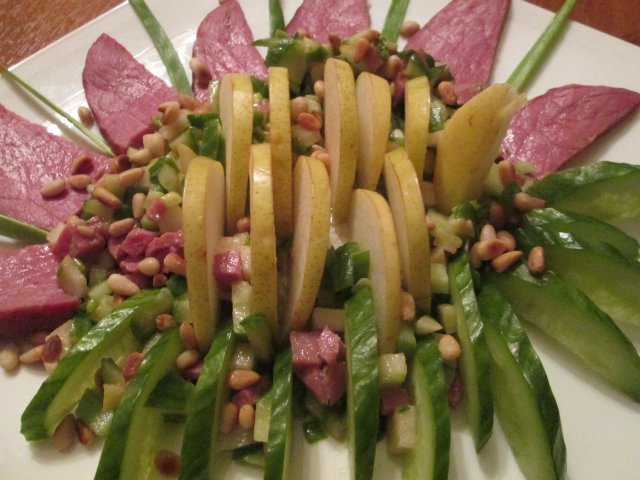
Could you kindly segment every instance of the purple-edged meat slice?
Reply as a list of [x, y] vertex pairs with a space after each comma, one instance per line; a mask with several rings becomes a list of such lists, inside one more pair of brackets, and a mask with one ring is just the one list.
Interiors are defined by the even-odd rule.
[[304, 0], [285, 29], [289, 33], [295, 33], [300, 29], [304, 29], [311, 38], [321, 43], [329, 43], [329, 34], [333, 33], [343, 38], [349, 37], [360, 31], [370, 28], [371, 22], [368, 7], [366, 0]]
[[80, 302], [77, 298], [68, 295], [57, 285], [56, 274], [59, 262], [47, 245], [35, 245], [19, 249], [0, 249], [0, 287], [3, 297], [0, 307], [0, 337], [20, 336], [38, 330], [50, 331], [73, 316]]
[[49, 230], [58, 223], [79, 212], [84, 201], [88, 196], [87, 192], [69, 188], [63, 193], [57, 196], [45, 199], [40, 193], [42, 186], [56, 179], [69, 177], [72, 160], [81, 155], [88, 155], [94, 164], [89, 173], [95, 178], [105, 171], [108, 160], [106, 157], [88, 152], [69, 140], [49, 133], [43, 126], [32, 123], [0, 105], [0, 161], [2, 165], [0, 172], [0, 214]]
[[618, 88], [599, 86], [569, 85], [552, 89], [528, 102], [526, 106], [515, 115], [502, 144], [504, 158], [511, 161], [527, 161], [534, 165], [533, 175], [538, 178], [556, 170], [572, 157], [591, 143], [600, 135], [609, 129], [640, 105], [640, 93]]
[[208, 100], [208, 84], [211, 79], [220, 80], [225, 73], [245, 73], [263, 79], [267, 78], [267, 68], [261, 55], [257, 48], [252, 45], [254, 38], [241, 7], [236, 0], [228, 0], [221, 4], [206, 16], [199, 26], [193, 48], [193, 57], [199, 59], [208, 70], [208, 74], [201, 74], [194, 75], [193, 86], [194, 94], [198, 100], [203, 101]]
[[126, 49], [110, 36], [103, 34], [97, 39], [88, 52], [83, 73], [83, 83], [86, 97], [101, 132], [116, 153], [125, 153], [129, 146], [141, 147], [143, 135], [154, 131], [150, 118], [157, 113], [159, 105], [165, 102], [178, 99], [179, 94], [160, 79], [151, 73], [130, 54]]
[[496, 50], [511, 0], [454, 0], [439, 12], [417, 33], [408, 40], [405, 49], [423, 50], [439, 61], [447, 64], [456, 83], [456, 90], [458, 94], [458, 103], [463, 104], [488, 83], [492, 71]]

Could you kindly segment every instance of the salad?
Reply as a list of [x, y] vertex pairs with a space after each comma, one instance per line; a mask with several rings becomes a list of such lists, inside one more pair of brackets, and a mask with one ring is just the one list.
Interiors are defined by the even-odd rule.
[[[372, 11], [374, 18], [372, 23], [375, 25], [380, 23], [381, 22], [376, 22], [376, 15], [380, 15], [384, 13], [385, 9], [384, 7], [380, 6], [381, 7], [375, 6]], [[413, 13], [410, 9], [408, 16], [408, 18], [421, 18], [424, 14], [421, 12], [417, 12]], [[518, 15], [519, 10], [518, 9], [522, 7], [526, 10], [526, 7], [519, 5], [521, 4], [515, 4], [514, 7], [513, 12], [514, 10], [514, 16]], [[456, 461], [455, 459], [457, 455], [456, 452], [456, 448], [454, 443], [454, 450], [452, 454], [452, 458]], [[378, 475], [383, 475], [383, 476], [379, 478], [386, 478], [382, 472], [384, 472], [384, 470], [378, 471]], [[494, 77], [499, 75], [500, 69], [500, 64], [496, 73]], [[327, 470], [322, 468], [321, 466], [320, 469], [321, 467], [320, 473], [321, 471], [320, 475], [324, 475], [321, 473]], [[21, 403], [20, 405], [20, 409], [25, 403], [26, 405], [26, 399], [25, 402]], [[623, 158], [620, 159], [623, 160], [631, 161], [631, 159]], [[571, 448], [571, 443], [568, 439], [567, 443], [569, 444], [569, 448]], [[463, 474], [460, 474], [462, 478], [468, 475]], [[328, 446], [324, 444], [324, 447], [320, 447], [320, 449], [325, 449], [323, 448]], [[256, 38], [260, 37], [260, 35], [256, 33]], [[606, 78], [602, 83], [607, 83], [607, 82]], [[503, 44], [505, 44], [507, 40], [503, 40]], [[160, 9], [157, 9], [159, 14], [160, 16]], [[633, 135], [633, 128], [632, 130], [631, 135], [632, 137]], [[549, 351], [553, 351], [553, 347], [549, 347], [552, 349]], [[561, 412], [563, 412], [563, 408], [561, 406]], [[312, 447], [311, 451], [312, 450], [317, 447]], [[544, 341], [543, 339], [542, 343], [544, 346]], [[563, 418], [563, 426], [564, 424], [564, 416]], [[465, 455], [465, 457], [469, 457], [469, 455]], [[617, 145], [618, 141], [614, 143]], [[552, 378], [552, 385], [553, 383], [553, 376]], [[32, 394], [30, 393], [27, 395], [29, 396]], [[313, 463], [313, 456], [311, 460]], [[505, 70], [509, 70], [506, 67]], [[629, 86], [633, 88], [633, 85]], [[547, 363], [545, 363], [545, 366], [547, 366]], [[551, 374], [550, 372], [550, 376], [552, 376]], [[84, 455], [84, 452], [83, 454], [80, 455]], [[509, 478], [511, 478], [510, 475]], [[566, 425], [565, 428], [566, 430]]]

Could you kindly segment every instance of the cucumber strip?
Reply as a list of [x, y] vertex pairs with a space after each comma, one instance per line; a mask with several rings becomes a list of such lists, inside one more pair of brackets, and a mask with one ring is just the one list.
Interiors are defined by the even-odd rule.
[[163, 410], [145, 407], [148, 398], [161, 379], [174, 368], [175, 358], [184, 348], [177, 328], [163, 334], [154, 346], [149, 349], [135, 375], [127, 387], [114, 415], [102, 452], [94, 480], [117, 479], [132, 479], [143, 480], [151, 477], [154, 452], [164, 419]]
[[290, 476], [289, 472], [293, 421], [292, 414], [292, 379], [291, 349], [288, 349], [279, 353], [276, 357], [273, 370], [273, 386], [270, 394], [271, 398], [271, 412], [269, 426], [268, 441], [265, 446], [265, 459], [264, 480], [287, 480]]
[[79, 402], [86, 389], [94, 385], [94, 373], [101, 365], [102, 358], [107, 357], [118, 359], [135, 349], [138, 343], [131, 327], [135, 320], [148, 319], [152, 322], [158, 314], [169, 312], [173, 298], [167, 289], [161, 290], [146, 290], [126, 300], [120, 307], [109, 314], [87, 333], [80, 340], [61, 360], [54, 372], [46, 379], [23, 413], [21, 420], [21, 431], [27, 440], [40, 440], [50, 437], [59, 423]]
[[601, 310], [584, 294], [549, 272], [540, 278], [531, 276], [526, 265], [521, 265], [500, 275], [491, 269], [483, 271], [484, 282], [494, 284], [510, 304], [518, 317], [539, 327], [552, 338], [583, 360], [585, 364], [595, 371], [611, 384], [625, 393], [635, 400], [640, 402], [640, 357], [631, 342], [615, 324], [609, 316]]
[[181, 467], [179, 478], [183, 480], [219, 478], [222, 474], [220, 465], [224, 463], [226, 453], [215, 451], [215, 445], [219, 430], [218, 424], [220, 409], [227, 397], [226, 375], [234, 348], [235, 342], [232, 325], [226, 324], [214, 338], [210, 349], [205, 358], [201, 373], [187, 409], [187, 418], [181, 453]]
[[155, 17], [144, 0], [131, 0], [129, 3], [137, 15], [155, 46], [166, 68], [172, 84], [174, 88], [182, 93], [189, 95], [193, 94], [190, 83], [183, 66], [171, 41], [164, 30]]
[[467, 401], [467, 413], [477, 452], [481, 449], [491, 435], [493, 422], [493, 404], [489, 381], [489, 353], [485, 342], [484, 328], [476, 300], [471, 270], [466, 251], [449, 263], [449, 281], [451, 301], [455, 308], [457, 316], [457, 337], [462, 349], [460, 362], [464, 388], [464, 394]]
[[583, 240], [579, 241], [569, 233], [553, 231], [546, 226], [536, 227], [529, 225], [516, 231], [518, 243], [528, 249], [540, 244], [544, 249], [545, 263], [547, 267], [566, 282], [585, 293], [596, 305], [617, 321], [633, 325], [640, 326], [640, 263], [628, 260], [608, 244]]
[[194, 384], [185, 379], [182, 375], [175, 371], [172, 371], [163, 378], [158, 383], [147, 399], [145, 406], [163, 410], [165, 413], [180, 414], [186, 413], [186, 408], [194, 389]]
[[558, 11], [550, 23], [506, 81], [521, 92], [526, 88], [536, 73], [548, 57], [551, 50], [556, 44], [560, 38], [569, 19], [570, 14], [578, 0], [566, 0], [563, 5]]
[[527, 478], [562, 479], [566, 469], [566, 451], [558, 407], [542, 364], [513, 310], [497, 290], [492, 286], [486, 286], [478, 296], [478, 302], [485, 325], [486, 338], [491, 356], [491, 382], [497, 415], [521, 469]]
[[410, 0], [392, 0], [386, 15], [383, 27], [381, 33], [388, 40], [393, 42], [397, 41], [400, 32], [401, 26], [404, 20], [408, 6]]
[[284, 31], [285, 27], [285, 22], [281, 5], [279, 0], [269, 0], [269, 7], [270, 29], [270, 36], [273, 37], [275, 33], [279, 30]]
[[0, 215], [0, 234], [29, 244], [47, 243], [46, 237], [47, 231], [24, 222], [19, 221], [4, 215]]
[[413, 359], [410, 380], [411, 393], [416, 405], [416, 443], [414, 449], [404, 455], [403, 474], [403, 480], [447, 479], [449, 469], [451, 428], [448, 401], [448, 389], [438, 344], [433, 335], [418, 344]]
[[640, 261], [640, 243], [633, 237], [612, 225], [601, 221], [589, 216], [553, 208], [534, 209], [526, 214], [524, 218], [524, 226], [530, 225], [536, 227], [542, 227], [546, 230], [557, 233], [567, 232], [580, 241], [604, 242], [610, 244], [628, 259], [634, 261]]
[[379, 418], [379, 383], [378, 362], [377, 317], [369, 288], [362, 288], [350, 299], [345, 304], [345, 343], [348, 374], [347, 390], [348, 434], [351, 478], [355, 480], [371, 479], [373, 474]]
[[628, 164], [600, 161], [590, 165], [574, 168], [550, 174], [540, 181], [534, 184], [528, 189], [527, 193], [546, 200], [546, 205], [569, 210], [578, 213], [585, 214], [606, 222], [617, 219], [630, 218], [640, 218], [640, 197], [637, 193], [640, 182], [640, 167]]

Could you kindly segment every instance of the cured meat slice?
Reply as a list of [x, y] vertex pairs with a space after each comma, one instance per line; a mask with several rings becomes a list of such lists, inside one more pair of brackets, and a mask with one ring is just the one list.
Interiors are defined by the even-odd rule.
[[496, 50], [511, 0], [454, 0], [439, 12], [417, 33], [408, 40], [405, 49], [423, 50], [439, 61], [447, 64], [456, 83], [458, 96], [458, 103], [462, 104], [467, 101], [481, 88], [487, 85], [492, 71]]
[[552, 89], [528, 102], [526, 106], [515, 115], [503, 141], [502, 146], [504, 158], [511, 161], [528, 161], [534, 165], [533, 175], [538, 178], [556, 170], [572, 157], [591, 143], [600, 135], [609, 129], [640, 105], [640, 93], [620, 88], [600, 86], [569, 85]]
[[295, 33], [300, 29], [304, 29], [311, 38], [321, 43], [329, 43], [329, 34], [334, 33], [343, 38], [349, 37], [360, 31], [370, 28], [371, 22], [366, 0], [304, 0], [285, 29], [289, 33]]
[[150, 118], [157, 113], [159, 105], [165, 102], [178, 99], [178, 93], [149, 71], [141, 64], [120, 44], [110, 36], [102, 34], [91, 47], [88, 52], [83, 73], [83, 83], [86, 97], [101, 132], [116, 153], [125, 153], [129, 146], [138, 147], [142, 145], [142, 136], [154, 131]]
[[210, 79], [219, 80], [225, 73], [245, 73], [263, 79], [267, 78], [267, 68], [261, 55], [257, 48], [252, 45], [254, 39], [241, 7], [236, 0], [229, 0], [221, 4], [206, 16], [199, 26], [193, 48], [193, 57], [202, 61], [207, 68], [209, 75], [194, 75], [193, 90], [197, 99], [203, 101], [208, 98], [208, 84]]
[[20, 336], [38, 330], [50, 330], [72, 317], [80, 302], [77, 298], [67, 295], [57, 285], [56, 274], [59, 262], [48, 245], [36, 245], [18, 249], [0, 249], [0, 290], [4, 296], [0, 308], [0, 337]]
[[58, 223], [77, 213], [88, 196], [87, 192], [70, 189], [60, 195], [46, 199], [41, 196], [40, 191], [43, 185], [56, 179], [69, 177], [72, 161], [80, 155], [85, 154], [93, 159], [92, 177], [97, 178], [105, 169], [108, 161], [106, 157], [85, 151], [79, 146], [65, 138], [48, 133], [44, 127], [33, 123], [8, 110], [0, 104], [0, 161], [2, 165], [0, 172], [0, 214], [49, 230]]

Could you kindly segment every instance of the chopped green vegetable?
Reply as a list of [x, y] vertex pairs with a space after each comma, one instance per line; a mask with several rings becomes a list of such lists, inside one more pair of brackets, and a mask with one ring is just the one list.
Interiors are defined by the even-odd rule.
[[392, 0], [386, 15], [383, 27], [381, 33], [385, 38], [393, 42], [397, 41], [401, 27], [405, 17], [409, 2], [409, 0]]

